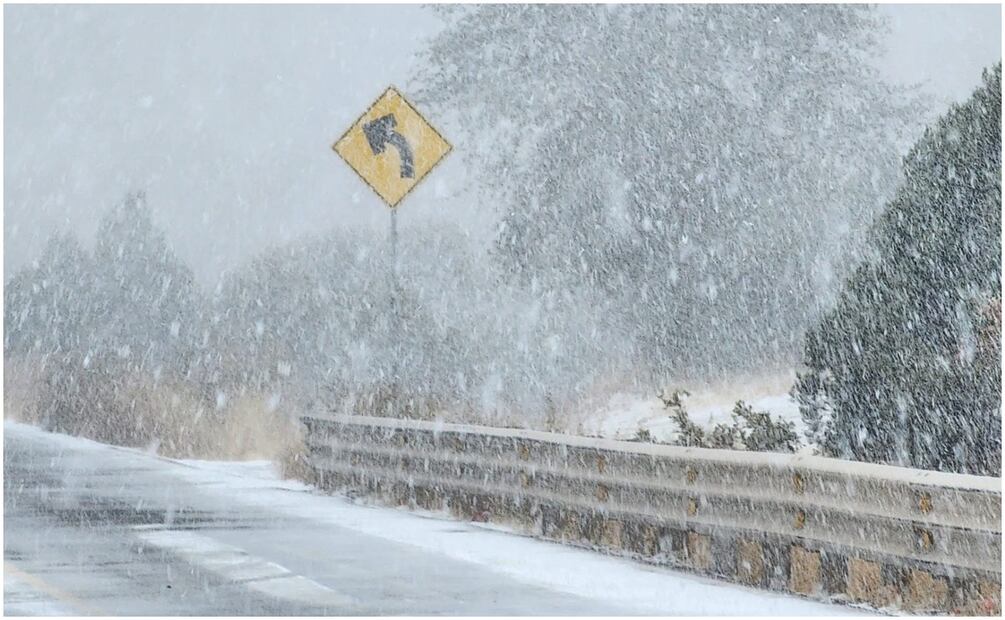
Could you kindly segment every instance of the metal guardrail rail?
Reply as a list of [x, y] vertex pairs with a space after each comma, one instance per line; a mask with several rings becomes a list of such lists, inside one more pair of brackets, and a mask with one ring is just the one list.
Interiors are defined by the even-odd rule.
[[539, 536], [673, 566], [750, 585], [827, 600], [939, 613], [984, 614], [1000, 611], [1001, 569], [1001, 479], [935, 472], [809, 456], [705, 449], [589, 438], [523, 430], [357, 416], [310, 416], [304, 417], [310, 463], [316, 483], [324, 488], [359, 492], [389, 503], [450, 511], [456, 516], [504, 522]]

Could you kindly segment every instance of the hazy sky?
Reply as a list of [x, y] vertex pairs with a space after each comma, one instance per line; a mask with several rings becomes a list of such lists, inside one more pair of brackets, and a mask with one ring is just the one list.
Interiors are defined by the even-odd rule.
[[[264, 247], [351, 221], [363, 226], [361, 234], [384, 234], [388, 212], [329, 147], [389, 83], [408, 90], [414, 54], [441, 23], [428, 9], [413, 5], [379, 6], [156, 6], [4, 6], [5, 83], [4, 202], [5, 278], [36, 255], [52, 231], [60, 227], [76, 231], [90, 244], [99, 214], [132, 189], [146, 189], [152, 210], [178, 253], [206, 283]], [[877, 61], [884, 74], [894, 80], [920, 84], [941, 102], [964, 100], [979, 82], [981, 69], [1001, 58], [1001, 18], [999, 5], [888, 5], [880, 9], [892, 19], [887, 55]], [[486, 212], [460, 195], [466, 183], [460, 159], [455, 153], [403, 203], [400, 225], [404, 235], [412, 217], [457, 220], [474, 231], [488, 231]]]

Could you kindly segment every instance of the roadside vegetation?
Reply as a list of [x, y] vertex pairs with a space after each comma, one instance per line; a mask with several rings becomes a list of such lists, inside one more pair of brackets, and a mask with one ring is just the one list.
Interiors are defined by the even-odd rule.
[[730, 422], [703, 429], [690, 419], [682, 392], [663, 394], [681, 445], [792, 452], [805, 443], [827, 456], [1000, 476], [1000, 213], [1000, 65], [986, 71], [983, 87], [928, 128], [900, 165], [898, 161], [928, 113], [914, 93], [886, 86], [867, 62], [883, 29], [873, 7], [772, 5], [582, 6], [483, 6], [444, 10], [449, 26], [431, 42], [416, 91], [420, 104], [448, 122], [474, 165], [477, 205], [499, 221], [496, 238], [486, 248], [458, 227], [416, 224], [401, 240], [398, 284], [391, 282], [386, 240], [345, 226], [264, 250], [208, 287], [200, 284], [152, 219], [145, 194], [137, 190], [106, 210], [91, 248], [67, 231], [54, 235], [33, 263], [7, 279], [4, 296], [5, 415], [60, 431], [187, 458], [277, 458], [296, 465], [302, 411], [325, 411], [567, 430], [584, 395], [616, 390], [647, 394], [684, 376], [719, 379], [750, 370], [801, 368], [794, 390], [807, 434], [799, 438], [793, 424], [737, 401]]

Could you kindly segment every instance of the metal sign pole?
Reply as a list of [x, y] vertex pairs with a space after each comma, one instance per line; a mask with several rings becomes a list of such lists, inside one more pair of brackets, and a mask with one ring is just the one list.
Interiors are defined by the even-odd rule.
[[399, 373], [398, 358], [400, 343], [400, 326], [398, 306], [399, 284], [397, 245], [398, 241], [396, 209], [392, 208], [390, 212], [391, 277], [390, 304], [391, 318], [389, 327], [392, 346], [391, 351], [392, 361], [391, 365], [392, 383], [394, 391], [398, 390]]

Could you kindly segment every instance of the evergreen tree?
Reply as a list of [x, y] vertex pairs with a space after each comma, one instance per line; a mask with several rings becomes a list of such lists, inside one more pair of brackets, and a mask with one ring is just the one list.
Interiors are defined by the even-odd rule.
[[527, 284], [565, 296], [567, 292], [595, 291], [585, 302], [603, 320], [633, 327], [639, 361], [663, 372], [707, 372], [794, 357], [802, 332], [845, 270], [838, 257], [861, 240], [864, 226], [895, 186], [897, 148], [912, 107], [883, 84], [869, 63], [882, 25], [873, 7], [845, 5], [485, 6], [448, 12], [452, 23], [432, 42], [418, 95], [429, 107], [457, 111], [457, 124], [469, 130], [467, 153], [485, 172], [478, 193], [500, 200], [502, 220], [496, 250], [505, 268]]
[[129, 194], [124, 201], [107, 212], [99, 223], [93, 257], [96, 302], [89, 345], [102, 356], [117, 357], [128, 368], [152, 372], [171, 371], [183, 375], [188, 372], [194, 353], [193, 346], [202, 330], [198, 324], [199, 294], [192, 271], [175, 256], [164, 235], [153, 223], [144, 192]]
[[38, 259], [14, 275], [4, 288], [4, 347], [5, 361], [15, 359], [30, 366], [42, 383], [32, 387], [39, 392], [31, 415], [47, 428], [68, 430], [73, 420], [78, 420], [86, 373], [88, 333], [95, 305], [93, 272], [90, 258], [71, 233], [57, 232], [51, 236]]
[[100, 222], [93, 256], [88, 256], [72, 234], [54, 234], [35, 263], [12, 278], [5, 290], [5, 355], [31, 356], [29, 363], [41, 374], [38, 397], [39, 417], [47, 428], [101, 438], [125, 441], [134, 421], [122, 413], [120, 396], [143, 373], [157, 381], [164, 375], [186, 378], [197, 355], [194, 338], [199, 332], [199, 296], [191, 271], [175, 258], [161, 232], [154, 227], [141, 193], [128, 196], [124, 202], [106, 213]]
[[35, 354], [43, 355], [65, 353], [82, 348], [86, 339], [85, 329], [93, 300], [93, 277], [90, 258], [72, 234], [57, 232], [51, 236], [37, 261], [14, 275], [5, 286], [4, 314], [5, 354]]
[[999, 303], [1001, 291], [1001, 64], [984, 72], [984, 83], [965, 104], [952, 107], [911, 150], [904, 162], [905, 179], [870, 233], [872, 257], [857, 268], [846, 283], [837, 304], [807, 336], [805, 355], [807, 370], [797, 392], [802, 403], [825, 400], [833, 410], [833, 420], [822, 445], [827, 453], [841, 457], [908, 465], [930, 469], [1000, 475], [1001, 454]]
[[[808, 442], [819, 450], [827, 440], [827, 432], [830, 426], [832, 412], [826, 395], [831, 377], [826, 369], [815, 367], [806, 372], [797, 372], [795, 382], [789, 394], [797, 402], [802, 420], [805, 428], [804, 433]], [[811, 329], [807, 332], [805, 342], [807, 364], [820, 360], [817, 332]]]
[[[464, 349], [470, 338], [460, 330], [456, 306], [464, 301], [456, 289], [479, 290], [477, 286], [457, 282], [467, 268], [464, 250], [453, 235], [440, 232], [439, 240], [423, 234], [421, 241], [405, 240], [401, 249], [403, 259], [401, 283], [392, 290], [391, 267], [384, 238], [362, 241], [358, 233], [332, 232], [308, 241], [300, 241], [274, 248], [226, 278], [215, 301], [218, 329], [214, 330], [214, 348], [219, 354], [219, 384], [223, 390], [238, 386], [243, 389], [273, 391], [294, 386], [311, 406], [338, 407], [361, 397], [359, 412], [389, 413], [384, 405], [403, 407], [409, 411], [420, 409], [419, 402], [435, 398], [459, 398], [456, 376], [467, 366], [470, 375], [477, 375], [478, 356]], [[414, 273], [413, 265], [427, 265], [431, 273]], [[396, 298], [397, 321], [391, 315], [392, 293]], [[451, 256], [449, 265], [436, 259]]]

